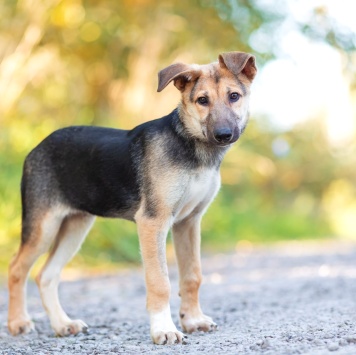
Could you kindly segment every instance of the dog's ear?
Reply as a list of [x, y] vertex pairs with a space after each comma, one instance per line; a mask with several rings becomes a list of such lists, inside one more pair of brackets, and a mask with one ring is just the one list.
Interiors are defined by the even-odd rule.
[[158, 74], [158, 87], [157, 91], [160, 92], [174, 79], [174, 85], [181, 91], [183, 91], [187, 82], [191, 81], [195, 79], [200, 75], [200, 71], [198, 68], [194, 68], [193, 65], [188, 65], [181, 63], [175, 63], [162, 70]]
[[254, 56], [248, 53], [240, 52], [226, 52], [228, 53], [223, 53], [219, 55], [219, 63], [222, 68], [226, 68], [235, 75], [242, 73], [252, 82], [257, 72], [257, 69]]

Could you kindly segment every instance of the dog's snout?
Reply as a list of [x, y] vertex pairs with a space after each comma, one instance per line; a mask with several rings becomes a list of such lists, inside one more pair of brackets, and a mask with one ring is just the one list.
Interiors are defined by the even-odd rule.
[[227, 143], [231, 141], [233, 134], [230, 128], [219, 128], [214, 131], [214, 136], [215, 140], [219, 143]]

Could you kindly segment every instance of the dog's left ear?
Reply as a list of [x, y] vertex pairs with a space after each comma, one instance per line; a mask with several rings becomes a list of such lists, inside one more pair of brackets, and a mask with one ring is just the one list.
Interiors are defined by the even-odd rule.
[[223, 53], [219, 55], [219, 63], [222, 68], [226, 68], [235, 75], [242, 73], [252, 82], [257, 72], [257, 69], [254, 56], [248, 53], [240, 52], [226, 52], [228, 53]]
[[200, 74], [200, 70], [192, 65], [189, 65], [181, 63], [175, 63], [162, 70], [158, 74], [158, 87], [157, 91], [160, 92], [174, 79], [174, 85], [181, 91], [183, 91], [187, 83], [197, 78]]

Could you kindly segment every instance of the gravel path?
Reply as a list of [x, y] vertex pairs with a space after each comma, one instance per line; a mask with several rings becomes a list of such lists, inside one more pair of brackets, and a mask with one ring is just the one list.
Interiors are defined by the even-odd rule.
[[[356, 354], [356, 244], [343, 244], [290, 243], [268, 248], [241, 248], [236, 254], [210, 256], [203, 259], [204, 283], [201, 290], [202, 307], [219, 325], [219, 330], [214, 333], [189, 335], [187, 345], [157, 346], [152, 344], [149, 335], [148, 317], [145, 311], [145, 292], [142, 270], [125, 271], [111, 276], [82, 279], [77, 281], [63, 282], [60, 289], [61, 298], [64, 307], [72, 317], [81, 318], [91, 326], [89, 334], [60, 338], [54, 337], [47, 318], [41, 305], [37, 289], [33, 283], [29, 283], [29, 309], [37, 328], [36, 332], [25, 336], [9, 337], [6, 326], [7, 292], [5, 286], [0, 287], [0, 354], [173, 354], [285, 354]], [[176, 268], [172, 265], [170, 269], [172, 285], [172, 311], [176, 325], [179, 303]]]

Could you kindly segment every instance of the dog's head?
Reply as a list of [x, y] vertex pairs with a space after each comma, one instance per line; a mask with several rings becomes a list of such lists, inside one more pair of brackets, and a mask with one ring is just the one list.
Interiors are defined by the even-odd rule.
[[180, 108], [180, 115], [184, 125], [191, 135], [203, 141], [220, 146], [226, 146], [236, 141], [243, 131], [247, 123], [249, 102], [250, 86], [257, 72], [254, 55], [241, 52], [229, 52], [219, 55], [219, 62], [203, 65], [190, 65], [179, 63], [174, 64], [160, 71], [158, 75], [159, 79], [158, 92], [162, 91], [170, 82], [174, 80], [174, 85], [182, 92], [182, 102]]

